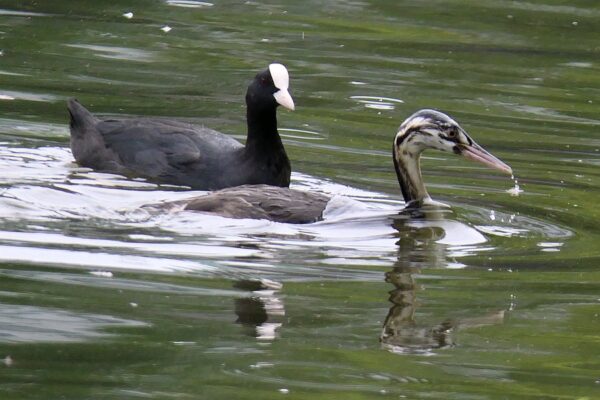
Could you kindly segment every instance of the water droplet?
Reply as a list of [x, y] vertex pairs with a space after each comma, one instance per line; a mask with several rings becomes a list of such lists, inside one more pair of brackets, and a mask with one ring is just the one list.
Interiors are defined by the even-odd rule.
[[279, 388], [279, 392], [283, 394], [287, 394], [289, 393], [289, 389], [285, 388], [281, 388], [280, 390]]
[[129, 19], [133, 18], [134, 14], [131, 12], [127, 12], [123, 14], [122, 15], [122, 16], [128, 19]]
[[167, 33], [171, 31], [173, 29], [170, 26], [166, 25], [160, 28], [163, 32]]
[[507, 190], [505, 191], [508, 193], [512, 196], [519, 196], [521, 192], [522, 193], [524, 192], [520, 187], [518, 183], [518, 180], [513, 176], [515, 175], [511, 175], [511, 179], [513, 179], [514, 183], [514, 187]]

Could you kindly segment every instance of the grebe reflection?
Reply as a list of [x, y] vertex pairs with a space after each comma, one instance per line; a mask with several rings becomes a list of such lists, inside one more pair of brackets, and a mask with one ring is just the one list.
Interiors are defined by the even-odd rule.
[[446, 268], [457, 264], [451, 260], [451, 246], [464, 246], [482, 243], [487, 240], [479, 231], [459, 222], [444, 218], [453, 211], [446, 209], [432, 209], [407, 210], [394, 219], [392, 226], [398, 231], [398, 250], [397, 259], [392, 269], [385, 274], [385, 281], [393, 285], [394, 289], [389, 292], [389, 300], [392, 304], [383, 325], [380, 338], [383, 348], [395, 353], [422, 354], [432, 354], [433, 350], [451, 347], [455, 344], [453, 334], [456, 330], [477, 326], [499, 324], [504, 321], [504, 309], [488, 315], [457, 319], [444, 318], [437, 322], [417, 322], [416, 313], [419, 306], [417, 294], [424, 289], [418, 285], [415, 278], [424, 269]]

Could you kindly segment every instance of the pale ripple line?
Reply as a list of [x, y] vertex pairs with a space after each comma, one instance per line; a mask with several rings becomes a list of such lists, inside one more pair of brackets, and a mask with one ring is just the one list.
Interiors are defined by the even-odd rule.
[[146, 50], [131, 48], [114, 46], [110, 46], [86, 44], [64, 44], [68, 47], [94, 51], [96, 56], [106, 58], [123, 60], [128, 61], [149, 62], [155, 59], [154, 53]]
[[20, 232], [0, 231], [0, 240], [34, 244], [79, 246], [93, 248], [101, 248], [124, 249], [140, 251], [146, 253], [186, 256], [217, 257], [227, 254], [231, 257], [256, 257], [260, 256], [260, 252], [256, 250], [227, 247], [211, 245], [172, 243], [123, 242], [103, 239], [90, 239], [68, 236], [60, 234], [37, 232], [39, 233], [27, 232]]
[[[282, 137], [290, 138], [310, 140], [323, 140], [325, 139], [323, 134], [315, 131], [306, 130], [302, 129], [288, 128], [279, 128], [280, 133]], [[293, 133], [310, 135], [311, 136], [298, 135], [294, 135]], [[286, 134], [281, 132], [290, 132], [293, 134]]]
[[78, 342], [114, 336], [114, 334], [99, 331], [108, 327], [144, 327], [150, 325], [144, 322], [124, 319], [106, 315], [83, 313], [78, 313], [57, 309], [24, 305], [0, 304], [0, 342], [9, 343], [71, 342]]
[[8, 270], [4, 269], [0, 271], [0, 276], [39, 281], [44, 282], [57, 282], [57, 283], [97, 287], [126, 290], [150, 292], [155, 293], [167, 293], [181, 295], [215, 296], [230, 297], [243, 297], [251, 295], [241, 291], [191, 286], [186, 286], [168, 283], [120, 278], [109, 278], [93, 276], [89, 276], [73, 273], [47, 272], [38, 271]]
[[[40, 136], [57, 137], [69, 137], [69, 131], [66, 125], [43, 123], [5, 118], [0, 118], [0, 132], [30, 137]], [[63, 153], [65, 161], [67, 159], [66, 152], [71, 157], [70, 152], [64, 148], [48, 147], [32, 149], [24, 149], [12, 146], [8, 147], [1, 146], [0, 149], [0, 158], [4, 157], [6, 153], [15, 153], [19, 152], [38, 153], [44, 154], [49, 153], [55, 154], [59, 152]]]
[[212, 3], [200, 1], [188, 0], [165, 0], [168, 5], [181, 7], [188, 8], [200, 8], [211, 7], [215, 5]]
[[487, 106], [503, 107], [512, 111], [543, 117], [544, 117], [544, 123], [549, 123], [553, 121], [568, 121], [572, 123], [577, 123], [589, 125], [599, 125], [600, 121], [592, 119], [566, 115], [555, 110], [543, 107], [499, 101], [495, 101], [482, 98], [477, 99]]
[[357, 95], [349, 97], [352, 99], [357, 100], [373, 101], [382, 102], [403, 103], [404, 103], [404, 101], [400, 99], [386, 97], [374, 96], [368, 96]]
[[42, 13], [32, 12], [20, 11], [4, 9], [0, 9], [0, 15], [9, 16], [22, 16], [26, 17], [39, 16], [45, 17], [48, 16], [52, 16], [52, 14]]
[[175, 273], [176, 272], [198, 272], [215, 271], [214, 267], [196, 262], [164, 258], [156, 258], [128, 255], [112, 254], [100, 252], [95, 252], [40, 248], [32, 247], [0, 245], [0, 261], [9, 262], [16, 262], [28, 264], [71, 266], [94, 268], [146, 271]]
[[0, 93], [0, 100], [21, 100], [39, 102], [49, 102], [64, 101], [67, 97], [48, 94], [44, 94], [32, 93], [16, 91], [2, 90]]
[[596, 16], [600, 16], [600, 12], [596, 9], [591, 7], [585, 8], [563, 5], [538, 4], [529, 2], [517, 1], [497, 1], [495, 2], [488, 2], [488, 6], [493, 5], [500, 8], [516, 9], [528, 11], [543, 12], [562, 14], [569, 14], [583, 17]]

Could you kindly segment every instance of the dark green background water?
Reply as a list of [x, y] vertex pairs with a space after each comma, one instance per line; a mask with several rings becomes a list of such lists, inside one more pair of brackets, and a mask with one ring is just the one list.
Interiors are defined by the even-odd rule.
[[[600, 6], [592, 1], [360, 1], [198, 2], [132, 1], [0, 1], [0, 375], [0, 399], [270, 398], [584, 399], [600, 398], [600, 232], [599, 228], [600, 102]], [[245, 129], [243, 96], [248, 80], [274, 60], [289, 67], [296, 112], [279, 111], [279, 125], [295, 171], [294, 186], [358, 199], [324, 223], [301, 227], [180, 214], [157, 215], [137, 210], [144, 203], [188, 196], [186, 192], [76, 168], [69, 150], [65, 99], [75, 96], [99, 115], [164, 115], [200, 122], [243, 139]], [[426, 106], [452, 114], [477, 141], [512, 166], [524, 193], [510, 197], [511, 179], [447, 154], [428, 152], [422, 165], [431, 196], [452, 205], [452, 211], [417, 220], [396, 214], [402, 204], [389, 153], [397, 126], [411, 113]]]

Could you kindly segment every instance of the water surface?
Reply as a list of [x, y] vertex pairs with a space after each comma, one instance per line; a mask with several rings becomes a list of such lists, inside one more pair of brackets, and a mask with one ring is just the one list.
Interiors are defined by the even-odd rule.
[[[421, 2], [332, 1], [322, 2], [78, 1], [24, 2], [7, 0], [0, 7], [0, 392], [2, 399], [95, 398], [288, 398], [592, 399], [600, 396], [598, 327], [600, 322], [598, 198], [600, 186], [598, 23], [600, 9], [588, 2], [427, 1]], [[75, 96], [100, 116], [161, 115], [204, 124], [244, 139], [244, 89], [253, 75], [275, 59], [289, 67], [296, 112], [279, 111], [279, 126], [294, 169], [293, 187], [334, 195], [335, 204], [323, 222], [299, 226], [180, 213], [160, 213], [140, 206], [200, 194], [77, 167], [69, 150], [65, 99]], [[512, 166], [523, 193], [511, 197], [512, 180], [449, 154], [426, 152], [422, 165], [431, 195], [452, 208], [417, 216], [400, 212], [403, 205], [391, 159], [391, 140], [403, 119], [424, 106], [452, 114], [477, 141]]]

